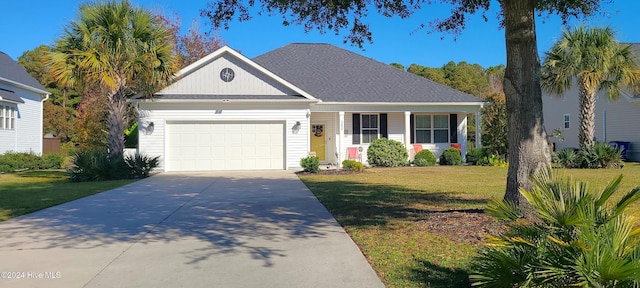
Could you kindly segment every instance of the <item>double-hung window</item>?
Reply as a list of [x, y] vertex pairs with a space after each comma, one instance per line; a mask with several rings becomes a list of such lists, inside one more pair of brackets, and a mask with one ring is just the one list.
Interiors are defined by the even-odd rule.
[[433, 115], [434, 131], [434, 143], [448, 143], [449, 141], [449, 119], [448, 115]]
[[13, 130], [15, 129], [16, 115], [16, 109], [15, 107], [0, 105], [0, 129]]
[[563, 117], [564, 125], [564, 129], [570, 129], [570, 114], [564, 114]]
[[5, 117], [5, 106], [1, 105], [0, 106], [0, 129], [5, 129], [6, 125], [5, 127], [6, 122]]
[[431, 115], [415, 115], [415, 143], [432, 143], [431, 139], [433, 138], [431, 136], [432, 132]]
[[15, 107], [11, 107], [11, 113], [10, 117], [11, 123], [11, 128], [9, 129], [15, 129], [16, 115], [16, 109]]
[[415, 143], [449, 143], [449, 115], [430, 115], [420, 114], [415, 116]]
[[379, 115], [375, 114], [361, 114], [361, 123], [362, 143], [370, 143], [374, 140], [379, 138]]

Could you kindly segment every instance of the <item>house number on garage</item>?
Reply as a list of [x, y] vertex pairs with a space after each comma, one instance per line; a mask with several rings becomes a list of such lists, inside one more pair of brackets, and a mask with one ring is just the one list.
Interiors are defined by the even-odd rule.
[[234, 71], [230, 68], [225, 68], [221, 70], [220, 74], [220, 78], [225, 82], [229, 82], [233, 80], [235, 75]]

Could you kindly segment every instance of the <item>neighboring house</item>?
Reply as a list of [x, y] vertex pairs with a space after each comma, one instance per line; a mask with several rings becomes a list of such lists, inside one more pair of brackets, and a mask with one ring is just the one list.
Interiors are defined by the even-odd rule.
[[42, 154], [43, 124], [43, 101], [47, 100], [50, 93], [35, 79], [31, 76], [16, 62], [10, 58], [7, 54], [0, 52], [0, 154], [10, 151], [19, 152], [29, 152], [37, 154]]
[[[613, 141], [630, 142], [631, 146], [626, 153], [627, 158], [632, 161], [640, 161], [640, 116], [640, 92], [631, 90], [624, 92], [617, 101], [609, 101], [605, 92], [598, 92], [596, 101], [595, 134], [596, 141], [609, 143]], [[556, 151], [567, 148], [579, 148], [578, 136], [580, 127], [579, 116], [579, 103], [578, 88], [575, 83], [570, 90], [564, 93], [562, 97], [547, 94], [543, 95], [543, 109], [545, 125], [549, 136], [554, 129], [561, 129], [564, 141], [552, 136], [551, 140], [554, 144]], [[640, 65], [640, 43], [635, 43], [630, 46], [635, 53]]]
[[466, 152], [467, 126], [467, 113], [477, 113], [484, 104], [483, 100], [393, 67], [328, 44], [290, 44], [250, 60], [229, 47], [224, 47], [178, 72], [179, 80], [157, 93], [150, 99], [137, 99], [136, 103], [140, 113], [139, 151], [144, 154], [161, 156], [161, 168], [167, 171], [235, 170], [266, 169], [300, 169], [300, 159], [315, 154], [324, 163], [338, 165], [348, 157], [348, 148], [361, 150], [356, 157], [366, 163], [369, 143], [377, 138], [384, 137], [399, 141], [409, 150], [417, 143], [439, 155], [442, 150], [458, 142], [464, 156]]

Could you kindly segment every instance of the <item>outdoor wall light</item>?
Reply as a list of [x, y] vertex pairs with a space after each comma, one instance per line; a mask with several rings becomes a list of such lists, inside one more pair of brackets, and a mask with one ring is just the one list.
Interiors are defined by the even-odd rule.
[[301, 126], [301, 122], [299, 121], [295, 121], [297, 122], [293, 125], [292, 130], [293, 134], [298, 134], [299, 130], [300, 132]]
[[[145, 121], [142, 126], [142, 132], [146, 135], [150, 135], [153, 133], [155, 126], [154, 122], [147, 122]], [[145, 124], [147, 125], [144, 125]]]

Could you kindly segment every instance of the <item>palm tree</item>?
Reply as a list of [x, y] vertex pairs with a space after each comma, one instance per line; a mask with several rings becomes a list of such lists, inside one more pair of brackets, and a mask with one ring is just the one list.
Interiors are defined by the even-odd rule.
[[633, 210], [632, 206], [640, 201], [640, 185], [620, 197], [611, 197], [617, 192], [622, 180], [622, 174], [615, 178], [602, 190], [589, 189], [589, 183], [561, 177], [548, 166], [538, 170], [532, 177], [532, 189], [528, 191], [521, 188], [520, 193], [532, 205], [536, 220], [531, 221], [524, 219], [516, 207], [511, 203], [496, 199], [489, 202], [487, 212], [505, 223], [507, 230], [497, 235], [488, 236], [486, 246], [481, 248], [472, 265], [471, 279], [474, 286], [478, 287], [640, 287], [640, 228], [637, 219], [630, 215]]
[[108, 146], [110, 158], [122, 157], [124, 146], [124, 128], [127, 118], [127, 98], [138, 93], [147, 96], [168, 83], [175, 72], [172, 53], [173, 45], [170, 31], [149, 11], [131, 5], [128, 1], [91, 2], [81, 5], [77, 20], [71, 22], [65, 29], [65, 33], [56, 41], [54, 49], [49, 55], [51, 70], [54, 76], [62, 85], [72, 87], [96, 87], [108, 99]]
[[562, 95], [565, 91], [569, 90], [576, 80], [579, 92], [580, 115], [579, 113], [580, 124], [579, 139], [581, 149], [589, 148], [593, 146], [595, 122], [595, 111], [596, 93], [601, 90], [605, 90], [610, 100], [617, 100], [622, 90], [634, 86], [640, 82], [640, 73], [634, 60], [634, 56], [628, 45], [619, 44], [615, 39], [613, 30], [609, 28], [589, 28], [579, 27], [571, 31], [564, 31], [561, 39], [555, 43], [547, 53], [542, 66], [542, 76], [541, 80], [542, 88], [551, 94]]

